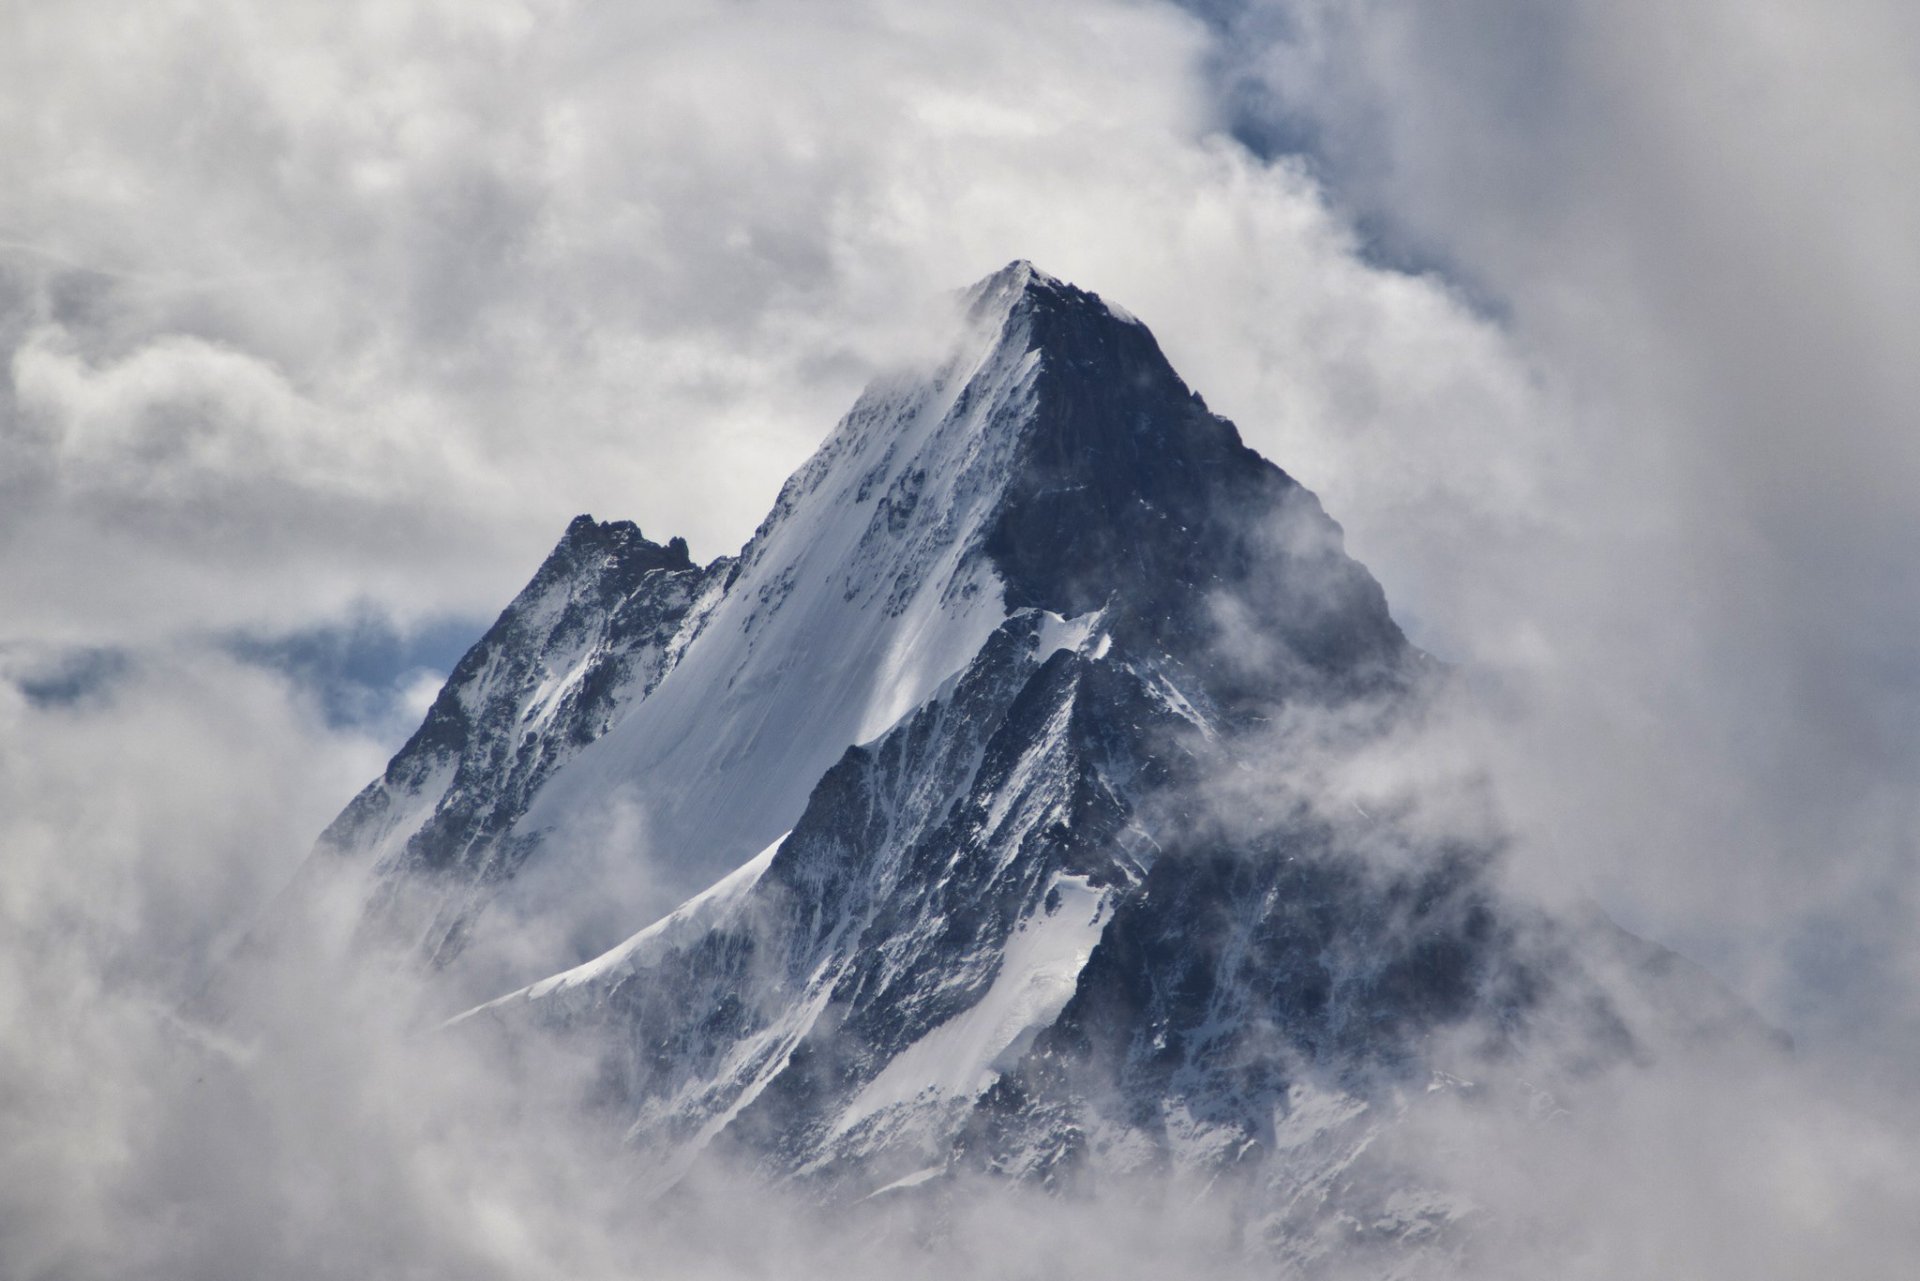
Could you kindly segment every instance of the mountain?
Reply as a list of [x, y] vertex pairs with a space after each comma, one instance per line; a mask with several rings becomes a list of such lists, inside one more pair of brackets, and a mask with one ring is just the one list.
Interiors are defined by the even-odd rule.
[[[321, 838], [323, 852], [379, 869], [385, 919], [442, 964], [509, 973], [530, 930], [584, 957], [617, 940], [612, 924], [657, 913], [743, 862], [794, 825], [813, 786], [846, 747], [881, 735], [960, 670], [1009, 616], [1026, 608], [1079, 617], [1113, 599], [1156, 649], [1195, 649], [1173, 633], [1207, 625], [1190, 600], [1206, 586], [1267, 572], [1271, 629], [1309, 669], [1390, 667], [1404, 645], [1376, 583], [1339, 552], [1339, 532], [1308, 493], [1246, 448], [1174, 375], [1147, 330], [1080, 291], [1017, 263], [970, 290], [955, 353], [937, 372], [877, 382], [795, 477], [739, 557], [695, 568], [678, 541], [660, 548], [632, 526], [577, 520], [533, 580], [453, 674], [418, 733]], [[617, 845], [622, 866], [607, 868], [600, 855]], [[605, 907], [580, 920], [582, 899]]]
[[927, 1196], [971, 1178], [1027, 1180], [1065, 1193], [1146, 1178], [1230, 1189], [1249, 1245], [1308, 1265], [1330, 1252], [1451, 1250], [1466, 1204], [1389, 1157], [1406, 1117], [1495, 1065], [1552, 1060], [1573, 1073], [1646, 1056], [1669, 1026], [1739, 1025], [1740, 1012], [1672, 958], [1598, 921], [1562, 921], [1507, 901], [1497, 890], [1498, 839], [1432, 825], [1413, 802], [1372, 813], [1326, 786], [1327, 773], [1427, 718], [1445, 672], [1403, 637], [1379, 588], [1310, 492], [1252, 450], [1177, 377], [1144, 325], [1094, 295], [1016, 262], [965, 293], [945, 361], [877, 381], [793, 478], [739, 557], [695, 566], [683, 544], [583, 517], [450, 678], [415, 737], [325, 833], [313, 861], [371, 877], [366, 934], [416, 950], [477, 1004], [453, 1026], [480, 1039], [556, 1038], [597, 1064], [588, 1106], [625, 1131], [645, 1186], [663, 1192], [707, 1165], [743, 1166], [834, 1203]]

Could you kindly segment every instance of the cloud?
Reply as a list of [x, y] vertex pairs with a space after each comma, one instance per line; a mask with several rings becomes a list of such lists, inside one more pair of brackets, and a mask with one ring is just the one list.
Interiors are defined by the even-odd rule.
[[[83, 0], [22, 10], [0, 59], [0, 653], [1, 1055], [6, 1061], [0, 1252], [15, 1273], [331, 1269], [394, 1259], [512, 1273], [616, 1271], [647, 1243], [567, 1225], [620, 1219], [567, 1152], [469, 1122], [506, 1087], [469, 1063], [358, 1022], [378, 1001], [288, 988], [334, 1014], [251, 1059], [175, 1022], [190, 991], [384, 750], [278, 675], [232, 657], [232, 640], [492, 614], [580, 509], [730, 552], [871, 370], [926, 340], [925, 300], [1022, 255], [1133, 308], [1210, 402], [1326, 501], [1418, 640], [1465, 664], [1486, 705], [1474, 729], [1529, 890], [1596, 891], [1631, 923], [1700, 955], [1801, 1037], [1804, 1069], [1757, 1083], [1685, 1079], [1576, 1121], [1577, 1141], [1480, 1147], [1488, 1198], [1595, 1225], [1590, 1258], [1644, 1271], [1647, 1259], [1801, 1267], [1841, 1223], [1863, 1263], [1899, 1241], [1920, 1008], [1916, 497], [1920, 492], [1920, 375], [1905, 349], [1920, 323], [1913, 14], [1892, 0], [1648, 5], [1350, 2], [966, 4], [602, 5], [551, 0], [273, 5]], [[1336, 780], [1355, 793], [1452, 769], [1453, 740]], [[1663, 1209], [1706, 1187], [1697, 1223]], [[1648, 1151], [1681, 1167], [1683, 1187], [1654, 1177]]]
[[[737, 548], [777, 490], [874, 368], [924, 341], [930, 299], [1021, 255], [1134, 303], [1250, 418], [1372, 419], [1370, 400], [1445, 397], [1471, 418], [1510, 374], [1459, 350], [1499, 343], [1439, 289], [1358, 264], [1348, 232], [1303, 172], [1260, 164], [1209, 131], [1205, 29], [1173, 8], [1096, 3], [968, 9], [855, 0], [784, 8], [551, 4], [281, 5], [270, 21], [244, 6], [76, 4], [30, 16], [1, 144], [18, 194], [0, 231], [0, 333], [10, 350], [3, 417], [12, 630], [101, 641], [208, 624], [285, 630], [340, 616], [358, 597], [406, 618], [491, 612], [575, 511], [634, 517], [652, 534], [686, 533], [703, 557]], [[1252, 355], [1205, 361], [1258, 335]]]
[[1217, 11], [1237, 41], [1216, 85], [1222, 118], [1254, 117], [1313, 146], [1312, 169], [1369, 235], [1370, 259], [1437, 264], [1468, 301], [1495, 300], [1501, 341], [1489, 348], [1510, 412], [1477, 416], [1451, 440], [1412, 416], [1380, 434], [1326, 432], [1318, 487], [1426, 642], [1474, 665], [1515, 717], [1502, 770], [1509, 805], [1544, 878], [1584, 882], [1642, 927], [1705, 955], [1815, 1045], [1863, 1045], [1906, 1059], [1917, 1034], [1910, 923], [1920, 906], [1913, 859], [1920, 819], [1910, 782], [1920, 761], [1920, 676], [1913, 643], [1920, 564], [1909, 531], [1920, 512], [1920, 381], [1890, 347], [1920, 319], [1920, 266], [1905, 230], [1920, 207], [1911, 146], [1920, 133], [1920, 100], [1898, 54], [1915, 35], [1907, 9], [1867, 0], [1809, 11], [1787, 4], [1532, 5], [1495, 0], [1439, 8], [1385, 1], [1370, 4], [1250, 3]]
[[[853, 3], [769, 6], [418, 3], [73, 5], [25, 13], [0, 75], [0, 347], [0, 577], [10, 654], [56, 674], [99, 652], [125, 666], [59, 698], [5, 695], [5, 1022], [8, 1160], [0, 1170], [0, 1246], [11, 1273], [105, 1275], [617, 1274], [666, 1255], [697, 1275], [713, 1243], [652, 1238], [581, 1134], [547, 1120], [540, 1093], [408, 1028], [409, 1001], [393, 976], [295, 964], [268, 981], [249, 1031], [205, 1027], [191, 999], [336, 806], [379, 767], [378, 714], [329, 717], [292, 650], [369, 618], [407, 634], [445, 615], [487, 616], [508, 599], [575, 511], [637, 517], [652, 536], [686, 533], [702, 556], [733, 550], [873, 368], [923, 345], [938, 295], [1024, 255], [1140, 307], [1193, 351], [1250, 333], [1344, 335], [1348, 383], [1389, 385], [1359, 339], [1406, 316], [1387, 361], [1415, 348], [1428, 321], [1484, 342], [1483, 326], [1437, 290], [1371, 273], [1309, 178], [1208, 136], [1203, 27], [1161, 6]], [[768, 1207], [769, 1227], [738, 1272], [803, 1228]], [[1311, 400], [1317, 363], [1301, 360], [1294, 375]]]

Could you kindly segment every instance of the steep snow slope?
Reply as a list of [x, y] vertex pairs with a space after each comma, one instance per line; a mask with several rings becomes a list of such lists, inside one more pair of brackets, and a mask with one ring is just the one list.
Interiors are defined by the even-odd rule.
[[1009, 277], [978, 290], [960, 350], [929, 382], [888, 381], [867, 392], [818, 452], [785, 486], [772, 513], [742, 552], [723, 593], [662, 685], [537, 800], [522, 825], [531, 835], [576, 822], [580, 813], [614, 801], [640, 805], [648, 837], [685, 884], [696, 884], [735, 863], [792, 823], [813, 783], [846, 746], [877, 736], [963, 666], [1006, 615], [1001, 586], [981, 547], [981, 531], [1002, 498], [1039, 358], [1007, 326], [1018, 283]]

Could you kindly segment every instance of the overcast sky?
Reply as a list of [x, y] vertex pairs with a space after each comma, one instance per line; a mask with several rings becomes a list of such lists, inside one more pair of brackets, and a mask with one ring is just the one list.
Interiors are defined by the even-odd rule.
[[[1704, 961], [1823, 1060], [1910, 1088], [1920, 1052], [1920, 14], [1908, 0], [1188, 0], [697, 2], [693, 0], [0, 0], [0, 910], [1, 1046], [130, 974], [164, 1000], [236, 931], [407, 730], [448, 663], [523, 582], [577, 511], [687, 537], [701, 559], [733, 551], [870, 373], [923, 343], [933, 299], [1020, 256], [1126, 306], [1153, 328], [1177, 367], [1252, 443], [1320, 494], [1418, 642], [1468, 669], [1505, 727], [1489, 746], [1524, 885], [1597, 896], [1625, 922]], [[52, 958], [82, 987], [43, 985]]]

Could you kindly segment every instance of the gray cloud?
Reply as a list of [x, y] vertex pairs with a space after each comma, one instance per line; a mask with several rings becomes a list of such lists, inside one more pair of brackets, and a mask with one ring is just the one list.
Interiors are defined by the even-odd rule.
[[[368, 1262], [506, 1274], [615, 1274], [645, 1249], [696, 1275], [688, 1246], [622, 1235], [624, 1207], [580, 1151], [476, 1122], [513, 1084], [373, 1018], [365, 976], [279, 994], [324, 1014], [259, 1051], [213, 1043], [176, 1013], [340, 801], [377, 770], [384, 749], [257, 664], [233, 662], [225, 637], [492, 613], [578, 509], [690, 536], [701, 556], [732, 550], [871, 368], [923, 339], [923, 299], [1024, 255], [1139, 311], [1209, 401], [1324, 498], [1421, 642], [1466, 663], [1485, 700], [1467, 753], [1488, 765], [1527, 889], [1600, 895], [1632, 924], [1688, 948], [1801, 1036], [1803, 1067], [1782, 1078], [1673, 1077], [1576, 1116], [1572, 1135], [1454, 1133], [1486, 1198], [1587, 1232], [1589, 1271], [1795, 1272], [1843, 1238], [1863, 1273], [1910, 1245], [1912, 1049], [1920, 1042], [1918, 815], [1920, 377], [1905, 348], [1920, 325], [1917, 21], [1898, 3], [1332, 3], [979, 5], [182, 4], [83, 2], [22, 9], [0, 56], [0, 663], [1, 990], [0, 1255], [18, 1275], [354, 1273]], [[1356, 790], [1453, 768], [1453, 741], [1336, 782]], [[1103, 1241], [1115, 1266], [1165, 1259], [1093, 1211], [1060, 1241]]]
[[[676, 5], [280, 6], [270, 22], [242, 7], [76, 5], [34, 12], [9, 77], [4, 152], [14, 198], [0, 229], [7, 360], [5, 571], [14, 629], [90, 636], [210, 625], [300, 626], [366, 599], [408, 617], [495, 608], [574, 511], [636, 516], [651, 533], [686, 533], [703, 556], [737, 547], [778, 486], [877, 363], [918, 342], [929, 297], [1023, 255], [1147, 308], [1190, 349], [1232, 348], [1259, 332], [1263, 355], [1327, 331], [1348, 346], [1342, 368], [1321, 376], [1317, 350], [1302, 348], [1285, 377], [1299, 399], [1421, 386], [1411, 349], [1432, 369], [1457, 345], [1498, 346], [1436, 289], [1367, 270], [1311, 180], [1208, 136], [1204, 29], [1173, 9], [1085, 3], [958, 12], [871, 0], [783, 10]], [[1484, 369], [1449, 381], [1470, 402]], [[1230, 364], [1205, 386], [1249, 381]]]
[[[1870, 0], [1812, 11], [1789, 5], [1545, 6], [1491, 0], [1467, 5], [1268, 3], [1232, 10], [1236, 44], [1222, 110], [1306, 120], [1315, 166], [1388, 257], [1448, 264], [1466, 297], [1498, 299], [1510, 358], [1529, 373], [1525, 407], [1462, 451], [1429, 449], [1419, 430], [1394, 430], [1389, 448], [1338, 438], [1321, 487], [1397, 600], [1410, 601], [1430, 643], [1495, 671], [1525, 713], [1509, 727], [1508, 801], [1551, 877], [1579, 878], [1644, 927], [1705, 954], [1815, 1044], [1872, 1044], [1905, 1057], [1916, 1038], [1913, 936], [1920, 698], [1913, 644], [1920, 566], [1910, 532], [1920, 514], [1920, 384], [1896, 348], [1920, 318], [1920, 269], [1907, 231], [1920, 207], [1911, 14]], [[1375, 480], [1393, 452], [1430, 477], [1428, 493], [1394, 509]]]

